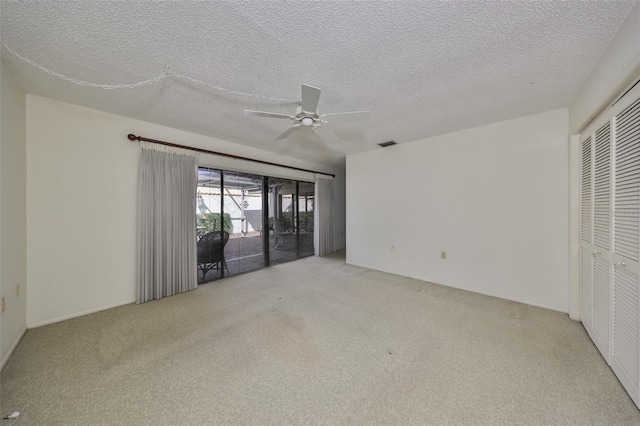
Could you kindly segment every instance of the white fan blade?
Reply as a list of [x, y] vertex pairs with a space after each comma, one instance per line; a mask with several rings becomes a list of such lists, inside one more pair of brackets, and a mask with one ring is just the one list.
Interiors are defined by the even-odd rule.
[[291, 134], [297, 129], [301, 126], [299, 125], [294, 125], [286, 130], [274, 139], [275, 140], [282, 140], [286, 138]]
[[244, 110], [244, 115], [249, 116], [256, 116], [273, 118], [288, 119], [294, 119], [294, 117], [286, 114], [275, 113], [258, 111], [248, 110]]
[[334, 142], [338, 141], [338, 137], [336, 136], [331, 132], [325, 128], [321, 126], [313, 126], [313, 131], [324, 140], [328, 142]]
[[309, 113], [316, 113], [317, 108], [321, 92], [321, 90], [315, 87], [306, 85], [302, 85], [301, 100], [302, 110]]
[[369, 111], [355, 111], [357, 112], [334, 113], [326, 114], [321, 117], [326, 120], [326, 122], [331, 124], [338, 123], [352, 122], [361, 121], [368, 121], [371, 115]]

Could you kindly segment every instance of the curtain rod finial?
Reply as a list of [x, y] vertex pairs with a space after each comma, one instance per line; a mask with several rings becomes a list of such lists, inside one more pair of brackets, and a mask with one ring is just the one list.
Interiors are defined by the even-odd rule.
[[128, 139], [132, 141], [137, 140], [139, 140], [139, 137], [135, 136], [137, 135], [132, 134], [128, 134]]

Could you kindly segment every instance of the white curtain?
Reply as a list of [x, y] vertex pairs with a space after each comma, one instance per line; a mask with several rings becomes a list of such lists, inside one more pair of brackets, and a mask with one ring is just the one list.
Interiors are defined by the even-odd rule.
[[334, 252], [334, 220], [333, 213], [334, 209], [333, 178], [330, 176], [316, 174], [315, 179], [315, 203], [314, 208], [315, 212], [314, 219], [314, 247], [316, 256], [322, 256]]
[[141, 141], [141, 151], [139, 163], [138, 194], [138, 230], [137, 289], [136, 302], [140, 303], [197, 288], [196, 223], [195, 205], [197, 185], [197, 152], [175, 148]]

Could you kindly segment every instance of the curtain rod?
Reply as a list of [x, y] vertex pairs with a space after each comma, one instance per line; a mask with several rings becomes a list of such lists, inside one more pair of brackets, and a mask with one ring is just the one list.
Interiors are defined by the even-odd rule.
[[137, 136], [133, 134], [128, 134], [128, 139], [132, 141], [143, 141], [167, 146], [180, 148], [219, 156], [227, 157], [239, 160], [251, 161], [252, 162], [291, 169], [301, 171], [320, 174], [335, 177], [335, 175], [333, 174], [305, 169], [271, 162], [245, 157], [214, 151], [178, 144]]

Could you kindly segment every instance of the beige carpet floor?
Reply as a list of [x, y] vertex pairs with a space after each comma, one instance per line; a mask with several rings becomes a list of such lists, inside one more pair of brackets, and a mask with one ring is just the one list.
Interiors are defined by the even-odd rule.
[[18, 410], [23, 413], [17, 425], [193, 425], [238, 424], [272, 425], [295, 424], [396, 424], [488, 424], [523, 425], [562, 424], [640, 424], [640, 414], [590, 340], [581, 325], [564, 314], [348, 265], [341, 255], [324, 258], [308, 258], [204, 285], [191, 292], [140, 305], [128, 305], [28, 331], [0, 377], [2, 415]]

